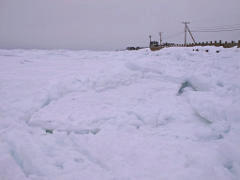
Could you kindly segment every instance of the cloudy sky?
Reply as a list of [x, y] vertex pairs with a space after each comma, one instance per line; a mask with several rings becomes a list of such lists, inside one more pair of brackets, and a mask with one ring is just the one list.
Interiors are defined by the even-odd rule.
[[[159, 31], [163, 31], [163, 40], [171, 42], [183, 42], [183, 26], [182, 21], [191, 21], [190, 28], [194, 29], [232, 25], [240, 27], [240, 0], [0, 0], [0, 48], [28, 48], [51, 49], [80, 49], [103, 50], [109, 50], [122, 49], [128, 46], [148, 46], [149, 41], [148, 37], [150, 33], [157, 41]], [[193, 33], [197, 41], [216, 40], [240, 40], [240, 31], [233, 32], [209, 33]]]

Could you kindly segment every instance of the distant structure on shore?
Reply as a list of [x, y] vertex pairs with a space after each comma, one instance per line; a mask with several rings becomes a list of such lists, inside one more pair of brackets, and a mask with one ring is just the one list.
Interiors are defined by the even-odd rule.
[[[150, 34], [149, 39], [150, 39], [149, 48], [153, 51], [159, 50], [166, 47], [184, 47], [203, 46], [214, 46], [218, 47], [221, 46], [225, 48], [230, 48], [235, 46], [240, 47], [240, 41], [238, 40], [237, 42], [233, 41], [229, 42], [225, 41], [224, 43], [220, 40], [219, 42], [215, 41], [205, 42], [196, 42], [196, 40], [192, 32], [197, 33], [213, 33], [231, 31], [239, 31], [240, 29], [240, 27], [238, 26], [234, 26], [230, 27], [230, 26], [224, 28], [212, 29], [211, 28], [207, 29], [205, 27], [205, 30], [200, 28], [201, 29], [196, 29], [192, 31], [190, 30], [189, 26], [190, 22], [187, 22], [185, 21], [181, 23], [184, 24], [184, 31], [180, 34], [184, 33], [184, 44], [167, 43], [162, 43], [162, 32], [159, 32], [160, 41], [152, 41], [152, 37]], [[187, 40], [187, 35], [189, 35], [193, 43], [188, 43]], [[179, 35], [179, 33], [178, 33], [173, 36]]]
[[126, 50], [130, 50], [128, 51], [134, 50], [138, 50], [143, 49], [148, 47], [127, 47]]
[[[237, 47], [240, 48], [240, 40], [236, 41], [227, 42], [227, 41], [224, 42], [220, 40], [221, 41], [198, 42], [186, 44], [182, 44], [168, 43], [164, 43], [160, 45], [159, 44], [157, 41], [150, 41], [149, 46], [149, 47], [152, 51], [160, 50], [164, 48], [171, 47], [187, 47], [204, 46], [211, 46], [227, 48]], [[125, 49], [131, 51], [135, 50], [138, 50], [148, 48], [148, 47], [128, 47]]]

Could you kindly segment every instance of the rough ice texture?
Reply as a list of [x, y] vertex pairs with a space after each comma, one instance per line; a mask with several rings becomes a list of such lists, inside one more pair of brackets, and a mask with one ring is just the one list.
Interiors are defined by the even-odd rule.
[[[152, 52], [147, 49], [134, 52], [125, 51], [111, 52], [53, 50], [0, 50], [0, 180], [134, 180], [240, 180], [240, 49], [235, 48], [227, 49], [209, 47], [199, 48], [200, 52], [193, 52], [191, 48], [169, 48], [156, 52]], [[204, 49], [209, 49], [208, 54]], [[220, 49], [220, 53], [215, 52]]]

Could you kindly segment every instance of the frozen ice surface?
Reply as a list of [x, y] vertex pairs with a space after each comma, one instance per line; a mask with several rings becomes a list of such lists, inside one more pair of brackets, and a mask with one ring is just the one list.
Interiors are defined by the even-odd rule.
[[[85, 51], [50, 50], [0, 50], [0, 180], [77, 180], [81, 179], [96, 180], [177, 180], [240, 180], [240, 49], [235, 48], [227, 49], [212, 47], [198, 47], [199, 52], [192, 51], [192, 48], [167, 48], [157, 52], [152, 52], [147, 49], [136, 51], [103, 52]], [[208, 54], [204, 49], [209, 49]], [[220, 53], [215, 52], [220, 49]]]

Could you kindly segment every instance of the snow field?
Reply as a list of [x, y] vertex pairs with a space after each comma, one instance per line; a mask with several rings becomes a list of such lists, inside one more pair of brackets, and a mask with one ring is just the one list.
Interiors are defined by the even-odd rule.
[[[240, 126], [239, 122], [240, 112], [240, 49], [235, 48], [227, 49], [211, 47], [198, 47], [199, 52], [192, 51], [192, 48], [167, 48], [157, 52], [152, 52], [147, 49], [134, 52], [125, 51], [111, 52], [78, 51], [56, 50], [0, 50], [0, 95], [1, 99], [0, 108], [0, 179], [7, 180], [23, 179], [40, 180], [61, 179], [59, 180], [76, 179], [133, 180], [137, 179], [166, 180], [196, 180], [201, 179], [238, 180], [240, 176]], [[208, 54], [204, 49], [209, 49]], [[220, 49], [220, 53], [215, 52]]]

